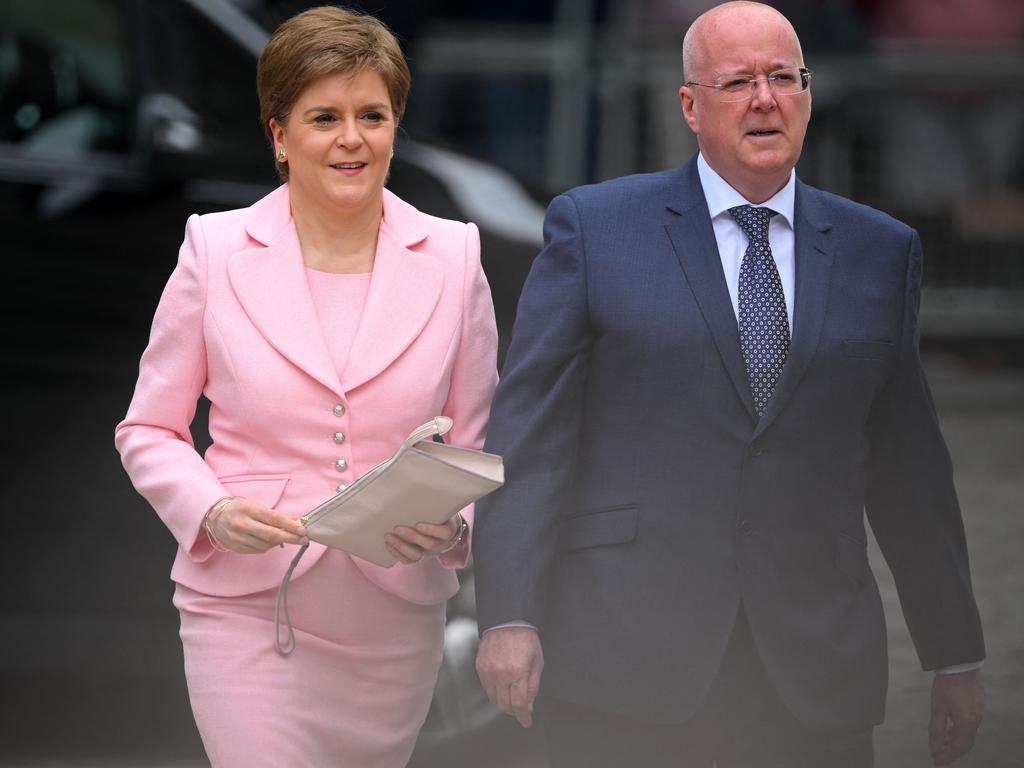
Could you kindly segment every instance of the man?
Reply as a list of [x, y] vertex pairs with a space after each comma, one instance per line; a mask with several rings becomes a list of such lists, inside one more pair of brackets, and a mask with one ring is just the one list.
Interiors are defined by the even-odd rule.
[[983, 643], [951, 468], [919, 361], [917, 316], [922, 252], [916, 232], [886, 215], [801, 184], [793, 175], [811, 113], [810, 79], [795, 32], [783, 15], [763, 4], [736, 2], [717, 6], [694, 22], [684, 41], [683, 116], [698, 138], [699, 155], [682, 168], [572, 190], [551, 202], [544, 242], [520, 301], [514, 337], [493, 407], [488, 449], [505, 456], [508, 483], [478, 507], [475, 536], [477, 608], [483, 634], [476, 666], [491, 700], [528, 727], [536, 694], [553, 766], [686, 766], [818, 768], [872, 765], [871, 727], [883, 720], [887, 670], [884, 615], [867, 557], [864, 510], [896, 580], [907, 621], [924, 669], [935, 670], [929, 731], [934, 762], [944, 766], [970, 749], [981, 716]]

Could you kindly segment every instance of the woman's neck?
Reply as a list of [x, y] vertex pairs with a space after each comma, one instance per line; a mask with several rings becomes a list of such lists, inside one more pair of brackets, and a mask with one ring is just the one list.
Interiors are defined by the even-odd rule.
[[372, 271], [382, 213], [382, 202], [349, 213], [339, 214], [336, 209], [328, 210], [317, 205], [297, 204], [293, 197], [292, 204], [292, 214], [305, 266], [318, 271], [334, 273], [364, 273]]

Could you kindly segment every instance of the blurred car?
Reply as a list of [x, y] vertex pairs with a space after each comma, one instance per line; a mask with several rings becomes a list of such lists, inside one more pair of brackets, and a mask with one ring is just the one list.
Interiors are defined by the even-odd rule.
[[[202, 758], [184, 692], [167, 579], [174, 543], [140, 498], [134, 495], [112, 452], [111, 429], [127, 403], [158, 295], [175, 262], [187, 215], [249, 205], [277, 185], [273, 162], [257, 118], [254, 63], [268, 33], [227, 0], [7, 0], [0, 22], [0, 218], [8, 295], [0, 328], [7, 422], [19, 450], [6, 492], [10, 509], [50, 509], [58, 525], [41, 538], [33, 515], [18, 515], [0, 553], [11, 587], [0, 600], [0, 611], [21, 628], [4, 640], [0, 677], [5, 696], [24, 705], [21, 718], [4, 718], [5, 760], [194, 760]], [[508, 175], [486, 164], [405, 137], [396, 148], [389, 188], [424, 212], [478, 223], [504, 351], [521, 285], [540, 243], [543, 210]], [[445, 655], [436, 694], [413, 764], [423, 766], [517, 744], [513, 726], [486, 702], [472, 666], [477, 639], [470, 570], [463, 573], [464, 588], [450, 605]], [[201, 409], [195, 427], [198, 448], [207, 446]]]

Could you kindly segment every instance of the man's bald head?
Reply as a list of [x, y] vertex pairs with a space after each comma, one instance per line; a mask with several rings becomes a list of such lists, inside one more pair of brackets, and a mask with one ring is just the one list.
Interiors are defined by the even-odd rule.
[[[811, 112], [810, 73], [806, 71], [798, 39], [791, 23], [780, 13], [766, 4], [745, 1], [724, 3], [699, 16], [687, 33], [684, 45], [685, 84], [679, 90], [684, 119], [697, 137], [700, 153], [717, 174], [753, 204], [764, 202], [786, 184], [800, 156]], [[745, 84], [750, 88], [733, 88], [727, 92], [716, 86], [725, 82]]]
[[764, 14], [776, 20], [780, 19], [790, 28], [799, 49], [799, 41], [791, 24], [782, 13], [768, 5], [750, 0], [733, 0], [714, 7], [697, 17], [684, 35], [682, 50], [683, 55], [684, 81], [696, 81], [705, 75], [700, 70], [709, 58], [708, 54], [709, 42], [714, 40], [716, 30], [722, 25], [727, 25], [736, 14]]

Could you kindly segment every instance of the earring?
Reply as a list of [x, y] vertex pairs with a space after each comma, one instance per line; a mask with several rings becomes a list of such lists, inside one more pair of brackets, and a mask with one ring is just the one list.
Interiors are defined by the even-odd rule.
[[279, 163], [283, 163], [286, 161], [287, 157], [286, 151], [282, 148], [280, 148], [277, 153], [276, 158]]
[[394, 157], [395, 153], [394, 147], [391, 148], [390, 157], [392, 158]]

